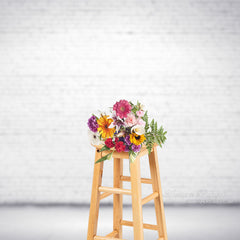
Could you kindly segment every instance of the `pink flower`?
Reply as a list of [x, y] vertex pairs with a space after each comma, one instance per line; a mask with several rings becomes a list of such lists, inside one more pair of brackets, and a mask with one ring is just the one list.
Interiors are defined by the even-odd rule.
[[144, 121], [140, 118], [137, 119], [137, 124], [142, 126], [145, 127], [146, 122]]
[[128, 114], [126, 120], [125, 121], [125, 125], [130, 127], [131, 126], [135, 125], [137, 122], [137, 121], [135, 116], [132, 112]]
[[128, 113], [131, 111], [131, 106], [127, 100], [120, 100], [120, 101], [115, 103], [113, 107], [113, 110], [116, 111], [116, 115], [120, 117], [121, 118], [126, 118]]
[[144, 115], [144, 111], [140, 110], [136, 112], [137, 116], [139, 117], [143, 117]]

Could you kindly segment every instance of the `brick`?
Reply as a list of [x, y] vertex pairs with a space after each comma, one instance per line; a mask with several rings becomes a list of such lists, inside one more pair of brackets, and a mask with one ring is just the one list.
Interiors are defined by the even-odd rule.
[[[11, 1], [1, 0], [0, 5], [0, 193], [0, 203], [28, 202], [33, 203], [89, 203], [93, 170], [94, 150], [88, 143], [86, 122], [91, 113], [99, 109], [105, 110], [116, 101], [123, 98], [144, 103], [152, 116], [168, 130], [168, 139], [164, 148], [158, 150], [165, 203], [236, 203], [240, 201], [239, 149], [240, 131], [239, 117], [240, 107], [239, 102], [240, 49], [239, 45], [240, 29], [239, 23], [240, 1], [202, 1], [145, 1], [79, 1], [75, 0], [63, 1]], [[112, 161], [105, 163], [104, 185], [112, 181]], [[142, 160], [142, 175], [149, 176], [147, 161]], [[149, 191], [149, 186], [143, 186], [144, 193]], [[123, 169], [128, 174], [127, 160]], [[130, 203], [131, 199], [126, 197], [124, 203]]]

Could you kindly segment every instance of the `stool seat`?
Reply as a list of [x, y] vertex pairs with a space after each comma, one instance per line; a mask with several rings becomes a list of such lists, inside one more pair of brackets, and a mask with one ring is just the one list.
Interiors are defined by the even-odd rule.
[[[115, 158], [129, 159], [129, 153], [127, 152], [118, 152], [115, 150], [114, 152], [113, 150], [113, 154], [112, 157]], [[148, 154], [148, 149], [147, 151], [146, 145], [143, 145], [141, 148], [140, 152], [138, 153], [138, 157], [141, 157], [147, 154]], [[107, 151], [107, 150], [102, 152], [102, 157], [112, 152], [111, 150]], [[93, 146], [98, 150], [99, 150], [105, 145], [91, 145]], [[159, 146], [155, 143], [152, 150], [153, 152], [154, 147]]]
[[[124, 240], [122, 237], [122, 226], [129, 226], [134, 228], [134, 240], [144, 240], [143, 229], [157, 230], [158, 234], [158, 240], [167, 240], [167, 235], [165, 218], [164, 209], [160, 179], [159, 168], [157, 154], [157, 144], [155, 144], [152, 149], [150, 155], [146, 146], [142, 146], [141, 150], [137, 156], [134, 162], [130, 162], [130, 176], [123, 176], [123, 159], [129, 159], [128, 152], [120, 152], [114, 151], [112, 155], [114, 163], [113, 166], [113, 187], [102, 186], [103, 166], [104, 162], [99, 162], [94, 165], [91, 202], [90, 207], [87, 240]], [[103, 199], [113, 194], [113, 231], [105, 236], [97, 236], [97, 228], [100, 200]], [[157, 225], [143, 223], [142, 206], [152, 200], [154, 200]], [[133, 221], [122, 220], [122, 194], [131, 195], [132, 198]], [[140, 171], [140, 158], [148, 153], [151, 178], [141, 178]], [[147, 184], [151, 184], [153, 192], [144, 198], [142, 198], [141, 189], [141, 183]], [[95, 157], [95, 162], [102, 157], [112, 152], [111, 150], [99, 152], [102, 147], [101, 145], [97, 146], [93, 146], [96, 148]], [[131, 189], [122, 189], [123, 181], [131, 182]]]

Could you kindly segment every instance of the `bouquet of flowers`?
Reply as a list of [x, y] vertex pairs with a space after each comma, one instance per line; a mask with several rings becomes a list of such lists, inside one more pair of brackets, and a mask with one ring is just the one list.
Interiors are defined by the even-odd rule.
[[101, 113], [100, 116], [92, 115], [88, 120], [89, 134], [90, 140], [93, 145], [102, 145], [101, 151], [107, 151], [105, 150], [112, 151], [103, 157], [96, 161], [96, 163], [107, 160], [111, 159], [114, 151], [121, 152], [128, 152], [130, 161], [134, 161], [141, 149], [144, 144], [150, 153], [154, 144], [157, 143], [161, 148], [166, 139], [166, 131], [164, 131], [163, 127], [158, 128], [157, 123], [153, 118], [149, 124], [148, 114], [144, 107], [141, 103], [133, 104], [132, 102], [125, 100], [120, 100], [114, 104], [112, 108], [110, 108], [111, 117], [105, 113]]

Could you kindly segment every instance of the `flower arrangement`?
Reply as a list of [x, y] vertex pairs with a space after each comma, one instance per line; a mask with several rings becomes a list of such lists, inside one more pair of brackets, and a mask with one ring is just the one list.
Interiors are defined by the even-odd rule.
[[163, 127], [158, 128], [157, 123], [153, 118], [149, 124], [148, 114], [144, 107], [141, 103], [133, 104], [132, 102], [125, 100], [120, 100], [114, 104], [111, 109], [110, 107], [111, 117], [105, 113], [101, 113], [100, 116], [92, 115], [88, 120], [89, 134], [90, 140], [93, 145], [104, 145], [99, 151], [105, 151], [107, 150], [112, 152], [97, 160], [96, 163], [107, 160], [111, 159], [114, 151], [121, 152], [128, 152], [130, 161], [134, 161], [141, 149], [144, 144], [150, 153], [154, 144], [157, 143], [161, 148], [166, 139], [166, 131], [164, 131]]

